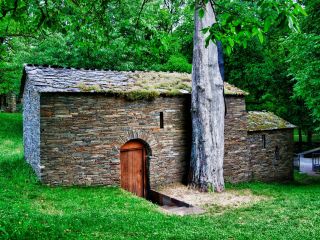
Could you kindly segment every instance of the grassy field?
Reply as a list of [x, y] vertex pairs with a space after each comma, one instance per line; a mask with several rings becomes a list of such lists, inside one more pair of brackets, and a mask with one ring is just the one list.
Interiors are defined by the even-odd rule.
[[254, 194], [269, 196], [269, 200], [257, 203], [253, 205], [235, 209], [216, 209], [205, 215], [181, 217], [166, 215], [158, 211], [158, 207], [145, 200], [135, 197], [117, 188], [99, 187], [73, 187], [67, 188], [57, 187], [53, 188], [41, 185], [36, 179], [29, 167], [23, 160], [21, 116], [17, 114], [0, 114], [0, 239], [154, 239], [296, 239], [315, 239], [320, 238], [320, 181], [297, 174], [297, 181], [288, 185], [276, 184], [250, 183], [227, 187], [231, 189], [250, 189]]

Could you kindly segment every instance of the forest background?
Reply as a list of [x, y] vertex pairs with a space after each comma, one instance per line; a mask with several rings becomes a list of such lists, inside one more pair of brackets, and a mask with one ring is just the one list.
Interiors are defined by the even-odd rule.
[[[51, 1], [33, 0], [2, 0], [0, 4], [0, 95], [10, 92], [19, 92], [23, 63], [95, 69], [106, 69], [128, 71], [143, 70], [191, 72], [192, 66], [193, 32], [194, 26], [193, 11], [188, 0], [177, 1], [173, 0], [131, 1], [123, 0], [119, 1], [105, 0], [90, 1], [64, 0]], [[309, 0], [302, 3], [307, 14], [299, 18], [300, 28], [295, 31], [272, 29], [265, 29], [267, 33], [263, 35], [257, 32], [256, 39], [238, 45], [231, 42], [223, 43], [225, 66], [225, 80], [250, 93], [247, 97], [247, 110], [262, 110], [271, 111], [298, 126], [297, 138], [302, 142], [304, 135], [309, 143], [316, 139], [320, 130], [320, 72], [320, 0]], [[234, 1], [232, 8], [233, 13], [237, 13], [239, 19], [247, 20], [252, 18], [250, 11], [245, 11], [245, 1]], [[232, 14], [220, 7], [217, 16], [219, 24], [223, 24]], [[223, 7], [223, 0], [218, 1]], [[269, 27], [266, 20], [265, 28]]]

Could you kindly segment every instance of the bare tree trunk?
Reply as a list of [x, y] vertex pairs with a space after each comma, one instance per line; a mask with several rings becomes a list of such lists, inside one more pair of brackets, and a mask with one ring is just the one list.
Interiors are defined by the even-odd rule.
[[192, 135], [192, 148], [190, 172], [190, 185], [204, 191], [214, 190], [219, 192], [224, 190], [223, 168], [224, 148], [224, 109], [223, 86], [223, 82], [219, 71], [217, 46], [212, 42], [205, 48], [205, 41], [206, 37], [200, 30], [215, 23], [215, 15], [212, 7], [209, 2], [206, 7], [205, 13], [203, 19], [199, 15], [199, 11], [197, 6], [195, 12], [195, 25], [194, 42], [193, 59], [192, 82], [192, 106], [191, 104], [193, 134]]

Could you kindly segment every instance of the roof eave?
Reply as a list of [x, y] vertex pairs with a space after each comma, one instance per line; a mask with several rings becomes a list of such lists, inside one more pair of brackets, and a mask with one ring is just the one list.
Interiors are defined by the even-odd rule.
[[294, 126], [294, 128], [292, 125], [292, 127], [276, 128], [260, 129], [247, 129], [248, 132], [256, 132], [269, 131], [284, 130], [294, 129], [298, 127]]

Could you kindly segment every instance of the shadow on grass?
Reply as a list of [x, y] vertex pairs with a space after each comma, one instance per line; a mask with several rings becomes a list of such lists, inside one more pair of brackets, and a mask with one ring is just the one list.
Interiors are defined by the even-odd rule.
[[253, 194], [271, 196], [280, 196], [289, 192], [303, 192], [307, 191], [314, 192], [320, 192], [320, 177], [314, 176], [309, 176], [305, 174], [302, 174], [298, 172], [294, 172], [294, 180], [285, 182], [262, 182], [254, 181], [234, 184], [226, 183], [226, 188], [229, 189], [237, 189], [235, 190], [249, 189]]
[[295, 172], [294, 175], [294, 180], [295, 178], [294, 184], [297, 185], [319, 185], [320, 187], [320, 176], [310, 176], [304, 173]]
[[2, 177], [3, 181], [9, 181], [13, 183], [23, 184], [26, 183], [38, 183], [38, 181], [31, 167], [28, 163], [25, 162], [23, 158], [13, 158], [15, 159], [0, 161], [0, 180]]

